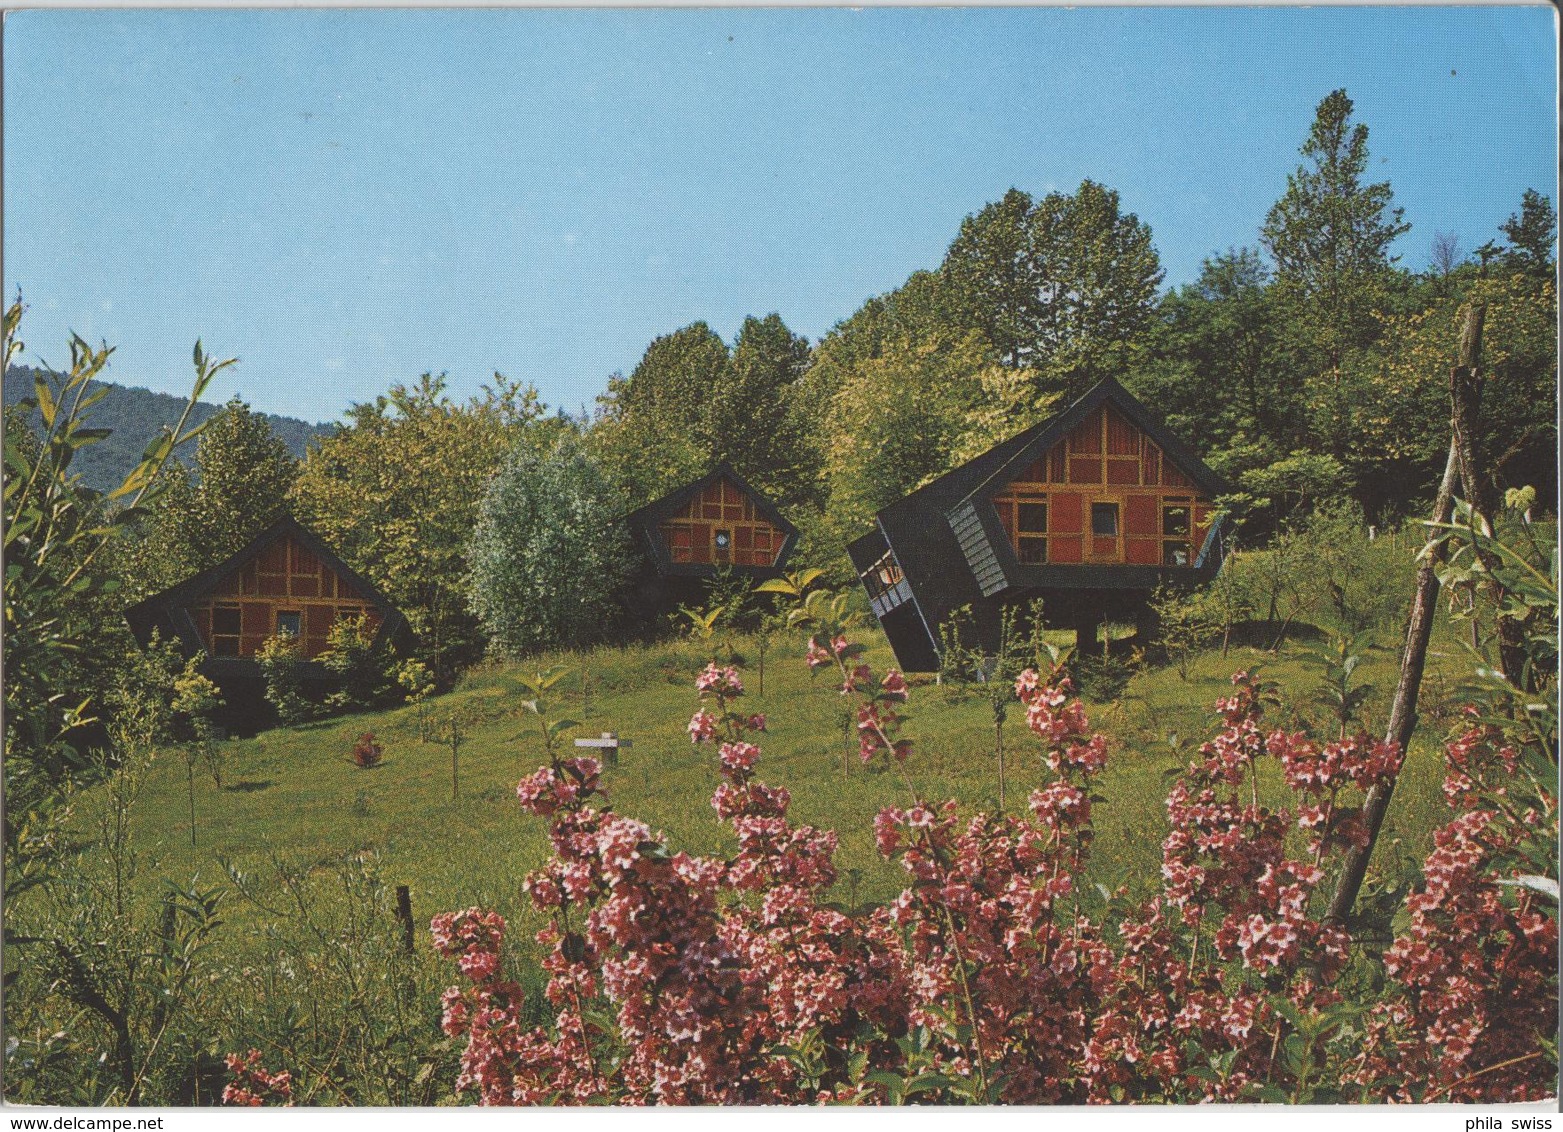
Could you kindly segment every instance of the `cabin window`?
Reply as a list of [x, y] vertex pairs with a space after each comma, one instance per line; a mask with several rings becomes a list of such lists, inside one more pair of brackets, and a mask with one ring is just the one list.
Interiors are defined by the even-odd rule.
[[1099, 538], [1117, 538], [1119, 531], [1119, 504], [1096, 502], [1091, 505], [1092, 535]]
[[1181, 567], [1190, 565], [1192, 559], [1189, 539], [1190, 531], [1190, 507], [1185, 501], [1165, 504], [1162, 511], [1163, 540], [1163, 563], [1168, 566]]
[[716, 560], [720, 562], [727, 562], [731, 560], [731, 553], [733, 537], [731, 530], [717, 529], [714, 535], [713, 542]]
[[276, 633], [280, 635], [287, 634], [296, 638], [302, 635], [302, 616], [300, 611], [288, 611], [278, 610], [276, 614]]
[[240, 644], [242, 617], [240, 607], [236, 605], [215, 605], [212, 610], [212, 625], [211, 648], [214, 656], [238, 656], [240, 652]]
[[893, 596], [891, 592], [903, 579], [904, 575], [892, 552], [887, 551], [873, 564], [859, 575], [872, 601]]
[[1001, 524], [1020, 563], [1027, 565], [1039, 565], [1047, 562], [1048, 511], [1045, 462], [1039, 458], [1031, 464], [1020, 479], [1012, 483], [992, 500]]
[[1018, 502], [1016, 509], [1016, 545], [1017, 557], [1022, 564], [1037, 565], [1047, 563], [1047, 506], [1046, 502]]

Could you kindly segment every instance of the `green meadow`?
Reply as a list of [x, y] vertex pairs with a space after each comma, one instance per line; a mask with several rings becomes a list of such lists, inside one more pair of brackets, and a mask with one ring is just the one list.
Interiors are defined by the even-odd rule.
[[[632, 744], [603, 775], [612, 807], [664, 833], [672, 848], [722, 856], [734, 841], [708, 804], [718, 780], [713, 749], [690, 744], [685, 728], [697, 702], [692, 678], [710, 655], [688, 641], [542, 656], [524, 665], [492, 663], [473, 672], [453, 693], [413, 706], [277, 729], [222, 745], [223, 786], [199, 769], [194, 777], [195, 845], [191, 845], [187, 765], [176, 752], [157, 756], [131, 816], [140, 885], [193, 878], [231, 886], [230, 868], [262, 887], [279, 865], [318, 875], [353, 857], [370, 864], [386, 886], [407, 884], [420, 934], [434, 912], [479, 904], [528, 924], [519, 882], [548, 855], [545, 822], [521, 812], [513, 794], [517, 779], [547, 761], [536, 717], [525, 711], [522, 675], [558, 663], [571, 669], [545, 704], [548, 716], [581, 721], [571, 738], [615, 732]], [[1092, 722], [1110, 738], [1110, 762], [1100, 784], [1092, 859], [1078, 886], [1090, 901], [1100, 886], [1144, 894], [1158, 883], [1168, 781], [1218, 726], [1212, 707], [1238, 669], [1257, 666], [1282, 692], [1278, 725], [1323, 728], [1324, 708], [1310, 709], [1321, 675], [1306, 643], [1290, 643], [1275, 653], [1251, 646], [1201, 652], [1183, 680], [1175, 667], [1139, 665], [1107, 699], [1084, 696]], [[744, 667], [746, 709], [768, 716], [759, 777], [792, 791], [792, 818], [839, 833], [837, 900], [861, 905], [886, 901], [900, 889], [900, 872], [873, 849], [872, 820], [881, 807], [908, 803], [907, 782], [882, 764], [862, 765], [829, 672], [809, 673], [799, 643], [772, 644], [765, 657], [763, 689], [755, 640], [739, 636], [730, 643]], [[955, 798], [968, 809], [998, 806], [998, 773], [992, 710], [980, 686], [937, 685], [930, 679], [915, 682], [905, 730], [917, 744], [906, 768], [913, 787], [927, 799]], [[1462, 669], [1463, 655], [1435, 644], [1424, 694], [1423, 722], [1395, 795], [1375, 865], [1387, 882], [1410, 876], [1428, 847], [1431, 829], [1443, 819], [1440, 693]], [[1003, 729], [1008, 809], [1017, 811], [1046, 774], [1019, 705], [1011, 704]], [[1371, 730], [1381, 731], [1395, 677], [1396, 652], [1373, 647], [1357, 675], [1375, 688], [1363, 712]], [[222, 945], [243, 949], [253, 905], [232, 901]], [[360, 769], [349, 754], [364, 731], [385, 747], [382, 765]], [[868, 632], [869, 661], [879, 672], [894, 663], [882, 636]], [[419, 736], [444, 731], [454, 716], [465, 736], [453, 762], [450, 744]], [[1273, 774], [1263, 782], [1261, 801], [1284, 805], [1285, 789]]]

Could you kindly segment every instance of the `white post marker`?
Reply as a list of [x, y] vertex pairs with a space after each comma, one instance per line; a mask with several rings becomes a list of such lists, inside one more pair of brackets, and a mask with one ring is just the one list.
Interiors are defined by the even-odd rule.
[[619, 761], [618, 755], [619, 749], [633, 747], [632, 740], [620, 739], [615, 732], [603, 732], [599, 738], [575, 739], [574, 746], [581, 748], [597, 748], [602, 750], [605, 764], [611, 766], [617, 766]]

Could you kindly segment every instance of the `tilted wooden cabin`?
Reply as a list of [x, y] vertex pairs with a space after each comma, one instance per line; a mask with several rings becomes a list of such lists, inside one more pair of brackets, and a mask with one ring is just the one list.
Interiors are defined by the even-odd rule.
[[708, 474], [623, 517], [642, 562], [625, 595], [625, 603], [633, 616], [649, 623], [683, 605], [697, 606], [705, 600], [705, 583], [725, 568], [734, 576], [757, 581], [780, 576], [797, 540], [797, 531], [767, 499], [724, 462]]
[[327, 649], [327, 636], [337, 620], [364, 617], [378, 648], [407, 633], [406, 620], [383, 593], [341, 561], [315, 534], [289, 515], [278, 519], [228, 559], [130, 607], [124, 614], [134, 636], [145, 647], [156, 630], [164, 640], [176, 640], [187, 657], [203, 650], [208, 658], [202, 670], [229, 693], [244, 681], [258, 681], [262, 673], [255, 655], [268, 638], [285, 631], [298, 637], [304, 658], [313, 661]]
[[1193, 585], [1213, 578], [1222, 561], [1222, 531], [1211, 502], [1229, 488], [1117, 381], [1107, 378], [1061, 412], [935, 480], [876, 514], [876, 530], [850, 544], [849, 553], [901, 666], [908, 671], [935, 671], [939, 665], [939, 629], [957, 609], [970, 606], [977, 643], [990, 653], [997, 649], [1001, 608], [1041, 597], [1049, 625], [1078, 629], [1082, 648], [1094, 646], [1097, 628], [1106, 617], [1141, 619], [1151, 591], [1161, 584]]

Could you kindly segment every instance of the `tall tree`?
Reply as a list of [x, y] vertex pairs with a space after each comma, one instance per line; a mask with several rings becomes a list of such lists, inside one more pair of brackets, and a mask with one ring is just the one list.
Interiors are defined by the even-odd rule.
[[756, 487], [784, 505], [798, 505], [812, 498], [817, 486], [817, 454], [810, 449], [806, 412], [796, 396], [812, 352], [807, 338], [793, 334], [776, 312], [762, 318], [746, 317], [736, 336], [725, 380], [711, 393], [706, 412], [706, 447], [716, 458], [727, 460]]
[[290, 499], [296, 510], [354, 568], [380, 587], [407, 616], [422, 655], [443, 683], [450, 681], [463, 665], [480, 657], [486, 642], [467, 602], [468, 546], [488, 484], [514, 445], [525, 437], [546, 444], [563, 423], [547, 417], [534, 389], [497, 378], [482, 394], [459, 404], [446, 395], [444, 378], [425, 374], [416, 386], [394, 386], [388, 395], [350, 409], [346, 425], [311, 449], [300, 470]]
[[628, 378], [610, 378], [608, 392], [599, 399], [597, 424], [592, 433], [592, 443], [612, 483], [624, 497], [627, 510], [651, 500], [703, 473], [710, 455], [705, 446], [703, 402], [724, 378], [729, 359], [727, 345], [705, 322], [699, 321], [653, 340]]
[[[1502, 269], [1527, 275], [1540, 281], [1549, 281], [1555, 279], [1556, 265], [1555, 254], [1557, 223], [1557, 215], [1549, 198], [1533, 189], [1526, 189], [1522, 196], [1521, 210], [1499, 226], [1507, 241], [1507, 248], [1495, 249]], [[1493, 245], [1487, 245], [1482, 251], [1493, 249]]]
[[741, 474], [785, 505], [801, 503], [813, 493], [816, 482], [808, 447], [811, 435], [809, 407], [799, 401], [799, 384], [809, 361], [809, 343], [789, 330], [778, 314], [746, 318], [731, 350], [704, 321], [655, 339], [628, 379], [613, 379], [601, 402], [592, 444], [629, 506], [647, 502], [729, 459]]
[[1014, 373], [997, 365], [981, 335], [970, 333], [941, 340], [887, 342], [877, 356], [863, 358], [840, 370], [826, 415], [825, 471], [829, 493], [825, 528], [837, 545], [858, 536], [878, 510], [955, 465], [963, 448], [963, 436], [970, 427], [981, 389], [980, 374], [987, 372]]
[[1214, 468], [1236, 483], [1312, 446], [1310, 415], [1294, 353], [1284, 347], [1282, 319], [1274, 301], [1270, 274], [1258, 250], [1242, 247], [1212, 256], [1204, 262], [1199, 279], [1164, 296], [1145, 362], [1132, 371], [1127, 382], [1132, 391], [1157, 408], [1175, 432], [1192, 444]]
[[172, 462], [164, 472], [168, 486], [142, 527], [143, 538], [118, 545], [118, 569], [128, 595], [140, 596], [162, 589], [217, 563], [241, 548], [282, 513], [299, 465], [268, 420], [235, 396], [207, 423], [197, 442], [194, 470]]
[[1073, 194], [1051, 193], [1037, 202], [1016, 188], [964, 221], [942, 267], [954, 308], [970, 327], [982, 330], [1007, 366], [1033, 369], [1046, 389], [1073, 395], [1104, 375], [1123, 369], [1135, 339], [1150, 323], [1163, 274], [1148, 226], [1122, 209], [1118, 192], [1086, 179]]
[[1392, 242], [1409, 229], [1388, 182], [1364, 183], [1369, 160], [1367, 125], [1352, 122], [1353, 103], [1344, 90], [1334, 90], [1321, 101], [1307, 139], [1300, 151], [1305, 161], [1288, 179], [1286, 192], [1271, 209], [1261, 231], [1262, 241], [1275, 263], [1275, 295], [1296, 323], [1300, 335], [1322, 352], [1322, 366], [1338, 375], [1347, 352], [1366, 344], [1373, 336], [1376, 312], [1383, 310], [1394, 283]]

